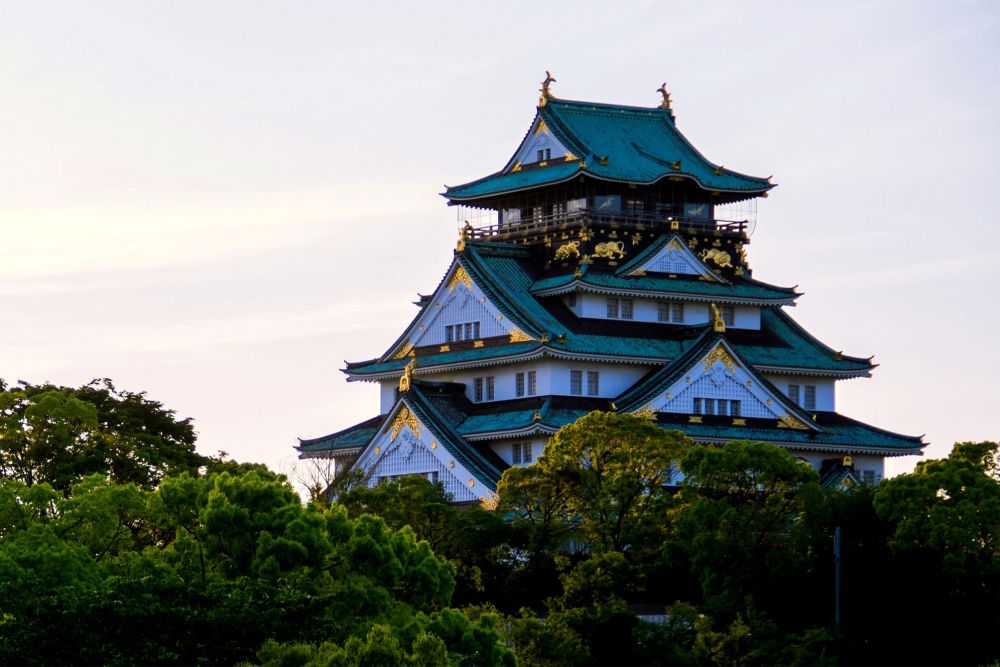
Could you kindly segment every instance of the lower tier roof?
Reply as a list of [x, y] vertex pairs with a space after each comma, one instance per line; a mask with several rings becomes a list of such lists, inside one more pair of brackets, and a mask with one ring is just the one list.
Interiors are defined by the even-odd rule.
[[[415, 382], [403, 398], [437, 431], [448, 436], [445, 440], [462, 449], [462, 455], [477, 458], [488, 456], [483, 468], [494, 469], [501, 465], [485, 448], [486, 441], [518, 437], [544, 437], [596, 409], [616, 410], [614, 403], [600, 399], [558, 396], [535, 397], [483, 404], [469, 402], [459, 384]], [[903, 435], [875, 427], [834, 412], [809, 412], [821, 431], [786, 428], [776, 419], [740, 418], [706, 415], [695, 416], [672, 413], [658, 413], [655, 421], [664, 428], [679, 430], [696, 442], [717, 443], [745, 440], [763, 442], [797, 450], [828, 451], [832, 453], [867, 453], [894, 456], [919, 454], [925, 444], [920, 437]], [[378, 416], [327, 436], [301, 441], [297, 448], [303, 457], [342, 453], [346, 455], [361, 449], [376, 435], [385, 418]]]

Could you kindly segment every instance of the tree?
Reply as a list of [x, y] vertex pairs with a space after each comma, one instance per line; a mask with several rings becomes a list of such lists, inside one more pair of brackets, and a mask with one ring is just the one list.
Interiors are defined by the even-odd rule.
[[23, 383], [11, 388], [0, 382], [0, 476], [20, 480], [29, 485], [45, 481], [64, 494], [87, 474], [98, 473], [120, 483], [135, 483], [144, 488], [153, 488], [167, 472], [195, 471], [209, 461], [195, 452], [195, 433], [190, 419], [176, 419], [175, 413], [142, 392], [136, 393], [117, 389], [109, 379], [101, 379], [75, 389], [47, 384], [35, 385]]
[[611, 550], [626, 553], [637, 550], [651, 541], [660, 529], [662, 515], [671, 497], [665, 486], [672, 466], [683, 453], [688, 441], [678, 432], [665, 431], [646, 417], [595, 411], [558, 431], [551, 439], [530, 472], [521, 472], [516, 468], [506, 470], [499, 486], [500, 506], [545, 532], [539, 544], [543, 544], [560, 535], [564, 527], [571, 528], [581, 540], [597, 551]]
[[874, 496], [874, 507], [885, 526], [889, 551], [882, 586], [886, 594], [870, 609], [871, 614], [889, 618], [887, 637], [900, 637], [901, 629], [934, 619], [936, 631], [950, 638], [947, 643], [907, 645], [889, 640], [879, 642], [884, 654], [919, 663], [983, 664], [995, 661], [999, 655], [993, 639], [1000, 635], [1000, 481], [997, 477], [997, 457], [1000, 446], [995, 442], [957, 443], [946, 459], [920, 461], [913, 472], [884, 481]]
[[[789, 613], [789, 596], [802, 595], [801, 579], [810, 572], [804, 550], [810, 535], [805, 517], [821, 504], [822, 492], [817, 474], [809, 465], [797, 460], [782, 449], [761, 443], [732, 442], [721, 447], [698, 445], [692, 446], [680, 463], [685, 475], [677, 508], [673, 511], [674, 537], [663, 545], [669, 560], [687, 562], [701, 584], [703, 595], [711, 611], [730, 618], [746, 605], [746, 598], [751, 595], [766, 613]], [[800, 620], [805, 618], [800, 600], [795, 608]]]

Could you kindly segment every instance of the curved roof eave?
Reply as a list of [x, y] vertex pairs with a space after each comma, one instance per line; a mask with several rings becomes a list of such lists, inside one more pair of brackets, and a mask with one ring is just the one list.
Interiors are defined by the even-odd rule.
[[[601, 181], [617, 183], [643, 185], [653, 185], [666, 178], [683, 178], [691, 180], [700, 188], [708, 192], [716, 192], [737, 195], [744, 195], [748, 198], [762, 195], [777, 187], [778, 183], [770, 183], [763, 187], [756, 189], [738, 189], [709, 187], [702, 183], [696, 176], [684, 173], [664, 173], [648, 181], [623, 179], [595, 174], [585, 166], [566, 177], [533, 185], [513, 188], [464, 197], [460, 195], [453, 195], [448, 192], [438, 193], [449, 200], [449, 206], [455, 203], [502, 196], [557, 185], [567, 182], [581, 174]], [[481, 179], [453, 187], [457, 189], [479, 183], [495, 177], [501, 177], [507, 174], [501, 171]]]

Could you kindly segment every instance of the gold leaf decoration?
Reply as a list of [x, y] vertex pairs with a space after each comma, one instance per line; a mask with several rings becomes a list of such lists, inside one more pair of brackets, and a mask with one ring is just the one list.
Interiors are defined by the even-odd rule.
[[528, 342], [532, 341], [536, 339], [534, 339], [519, 328], [515, 327], [509, 333], [509, 343]]
[[408, 341], [403, 347], [398, 350], [396, 354], [391, 357], [392, 360], [397, 360], [402, 359], [408, 356], [414, 347], [413, 343]]
[[480, 499], [480, 503], [483, 508], [489, 511], [494, 511], [498, 507], [499, 499], [497, 495], [491, 492], [487, 492], [487, 496]]
[[454, 273], [448, 283], [448, 288], [450, 292], [454, 292], [458, 285], [463, 284], [471, 293], [472, 287], [472, 283], [471, 278], [463, 266], [458, 265]]
[[808, 428], [806, 424], [789, 413], [786, 412], [786, 414], [778, 420], [778, 428], [786, 428], [800, 430], [807, 430]]
[[721, 361], [731, 373], [734, 370], [735, 360], [725, 347], [720, 343], [705, 357], [704, 362], [706, 371], [710, 369], [716, 362]]
[[403, 427], [409, 427], [415, 436], [419, 436], [419, 430], [420, 422], [405, 404], [397, 414], [393, 421], [391, 429], [391, 442], [397, 438]]

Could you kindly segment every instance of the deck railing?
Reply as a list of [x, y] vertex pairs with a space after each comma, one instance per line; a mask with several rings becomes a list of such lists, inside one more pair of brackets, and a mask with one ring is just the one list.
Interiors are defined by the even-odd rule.
[[640, 231], [682, 231], [690, 233], [701, 233], [719, 236], [739, 236], [745, 238], [749, 222], [745, 220], [739, 221], [698, 219], [652, 214], [636, 214], [599, 212], [591, 210], [576, 211], [535, 216], [515, 222], [502, 222], [471, 227], [469, 232], [470, 238], [485, 240], [506, 240], [534, 236], [586, 227], [602, 227]]

